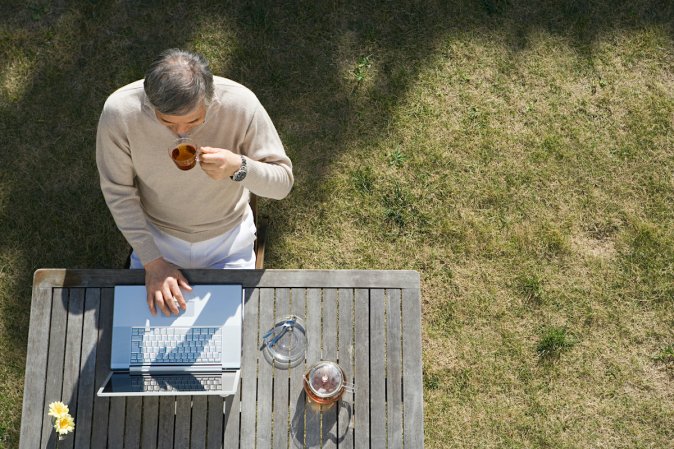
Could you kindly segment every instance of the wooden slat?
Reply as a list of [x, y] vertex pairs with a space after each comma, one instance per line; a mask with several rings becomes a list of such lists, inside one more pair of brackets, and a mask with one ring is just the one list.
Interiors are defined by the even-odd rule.
[[[289, 370], [290, 387], [289, 400], [290, 436], [290, 447], [295, 448], [304, 447], [304, 435], [305, 397], [302, 378], [305, 368], [305, 359]], [[306, 289], [292, 289], [290, 293], [291, 297], [291, 310], [293, 314], [299, 317], [303, 320], [306, 320]]]
[[[240, 448], [255, 448], [255, 425], [257, 409], [256, 399], [257, 383], [257, 354], [259, 350], [258, 339], [259, 289], [246, 290], [247, 299], [244, 310], [242, 367], [241, 376], [242, 380]], [[225, 422], [225, 433], [229, 424]], [[227, 413], [224, 418], [227, 419]]]
[[44, 349], [49, 347], [50, 324], [52, 313], [52, 288], [35, 288], [33, 289], [28, 340], [26, 365], [20, 440], [20, 449], [32, 449], [40, 446], [43, 427], [43, 417], [46, 413], [47, 403], [45, 405], [45, 398], [47, 374], [48, 356], [50, 352]]
[[141, 433], [142, 413], [143, 397], [128, 397], [126, 400], [125, 427], [124, 438], [124, 449], [138, 449], [140, 446]]
[[90, 449], [91, 430], [95, 389], [96, 360], [98, 337], [98, 319], [100, 312], [100, 299], [101, 293], [100, 289], [88, 289], [86, 293], [82, 337], [82, 347], [78, 393], [79, 398], [77, 416], [77, 423], [75, 435], [75, 449]]
[[420, 328], [421, 322], [420, 294], [418, 289], [402, 289], [402, 321], [403, 351], [404, 431], [404, 441], [406, 449], [423, 449], [423, 403], [421, 335]]
[[124, 432], [126, 408], [126, 398], [120, 397], [112, 397], [110, 400], [110, 414], [108, 424], [108, 448], [116, 448], [123, 447], [124, 441]]
[[[221, 400], [219, 404], [209, 399], [209, 408], [208, 412], [209, 426], [209, 435], [208, 448], [233, 447], [238, 447], [239, 443], [239, 424], [241, 420], [241, 397], [243, 394], [243, 380], [244, 372], [243, 367], [247, 364], [246, 360], [251, 360], [254, 368], [256, 362], [255, 343], [257, 336], [257, 305], [252, 316], [254, 322], [246, 322], [248, 313], [246, 308], [255, 289], [249, 288], [244, 290], [244, 305], [241, 347], [246, 348], [246, 325], [248, 325], [255, 335], [250, 345], [253, 349], [249, 356], [242, 354], [241, 365], [242, 368], [241, 373], [242, 378], [239, 382], [239, 388], [235, 395], [229, 396], [225, 402]], [[218, 444], [216, 445], [215, 435], [219, 432], [220, 436]], [[210, 437], [211, 433], [215, 436], [211, 445]]]
[[388, 444], [388, 448], [403, 448], [402, 406], [402, 372], [401, 339], [401, 314], [400, 310], [401, 304], [401, 294], [400, 290], [389, 290], [387, 297], [387, 379], [387, 410]]
[[[225, 405], [224, 398], [213, 396], [209, 396], [207, 400], [207, 430], [205, 440], [206, 448], [211, 449], [218, 449], [223, 448], [223, 423], [226, 418], [223, 412]], [[237, 420], [236, 434], [238, 437], [238, 422]], [[224, 430], [228, 430], [226, 426]]]
[[[220, 406], [220, 410], [224, 410], [224, 419], [226, 422], [224, 430], [223, 438], [220, 439], [221, 445], [217, 447], [229, 448], [230, 447], [237, 447], [239, 443], [239, 431], [240, 413], [241, 383], [239, 386], [239, 391], [234, 395], [227, 397], [223, 404]], [[220, 413], [221, 417], [220, 422], [222, 423], [223, 420], [222, 411]], [[222, 429], [222, 424], [219, 425]]]
[[[70, 405], [70, 413], [77, 422], [78, 386], [78, 381], [80, 369], [80, 362], [82, 339], [85, 290], [80, 288], [72, 288], [70, 292], [69, 308], [67, 322], [66, 346], [64, 363], [63, 384], [61, 396], [66, 403]], [[59, 444], [59, 448], [68, 449], [72, 449], [74, 442], [73, 436], [63, 439]]]
[[[337, 289], [323, 289], [323, 296], [322, 319], [323, 322], [322, 331], [322, 359], [330, 361], [337, 362], [337, 341], [338, 337], [337, 332], [338, 326]], [[325, 409], [322, 413], [321, 436], [321, 441], [322, 447], [329, 449], [336, 449], [337, 439], [337, 405]]]
[[[256, 449], [271, 449], [272, 430], [271, 426], [272, 400], [273, 395], [272, 388], [272, 369], [271, 364], [267, 362], [263, 356], [259, 348], [256, 352], [258, 355], [258, 376], [257, 421]], [[262, 335], [272, 327], [274, 323], [274, 289], [260, 289], [259, 330], [259, 335]], [[260, 340], [257, 345], [261, 345]]]
[[[307, 289], [306, 304], [307, 312], [306, 323], [308, 344], [307, 345], [307, 369], [319, 361], [321, 356], [321, 340], [322, 336], [321, 325], [321, 289]], [[305, 443], [307, 448], [320, 447], [320, 437], [321, 413], [320, 408], [307, 399], [305, 411]]]
[[[419, 288], [419, 274], [414, 271], [401, 270], [397, 271], [380, 270], [221, 270], [191, 269], [193, 270], [181, 270], [192, 284], [211, 284], [228, 283], [241, 284], [245, 287], [262, 288]], [[143, 285], [145, 281], [144, 270], [117, 270], [43, 269], [36, 272], [34, 282], [39, 287], [113, 287], [117, 285]]]
[[[208, 414], [208, 396], [194, 396], [192, 399], [192, 416], [190, 434], [190, 447], [193, 449], [206, 449], [206, 437]], [[222, 422], [222, 413], [219, 420]]]
[[47, 416], [48, 405], [55, 401], [62, 401], [69, 405], [67, 402], [69, 398], [64, 400], [61, 394], [62, 392], [64, 357], [66, 341], [67, 316], [69, 297], [69, 291], [66, 289], [54, 289], [52, 303], [50, 332], [45, 396], [44, 405], [44, 413], [40, 415], [43, 420], [42, 431], [42, 442], [40, 446], [49, 448], [55, 447], [56, 441], [56, 436], [52, 427], [52, 418]]
[[191, 409], [191, 396], [178, 396], [176, 399], [176, 408], [174, 438], [174, 448], [188, 448], [190, 444]]
[[[108, 421], [108, 447], [113, 448], [122, 447], [124, 443], [124, 434], [126, 414], [126, 398], [120, 397], [112, 397], [110, 400], [110, 407]], [[108, 336], [111, 340], [111, 332]], [[110, 358], [108, 354], [108, 362]]]
[[[289, 374], [287, 369], [282, 369], [274, 368], [274, 381], [273, 422], [273, 442], [272, 447], [276, 449], [288, 448], [288, 411], [289, 407], [288, 400], [288, 394]], [[290, 314], [290, 293], [288, 289], [276, 289], [275, 314], [274, 322], [278, 322]]]
[[158, 428], [159, 406], [159, 397], [143, 397], [142, 401], [143, 405], [142, 416], [141, 445], [142, 449], [153, 449], [157, 447]]
[[370, 437], [370, 405], [369, 350], [369, 294], [368, 290], [358, 289], [355, 292], [355, 347], [357, 348], [355, 352], [355, 362], [354, 373], [356, 390], [355, 395], [355, 448], [369, 447]]
[[386, 427], [385, 383], [386, 379], [385, 342], [386, 333], [385, 324], [385, 305], [384, 290], [374, 288], [370, 293], [370, 414], [371, 418], [370, 427], [370, 437], [372, 447], [386, 447], [387, 442]]
[[158, 439], [157, 447], [160, 449], [173, 449], [173, 443], [175, 419], [175, 397], [169, 396], [161, 396], [159, 400]]
[[[339, 334], [338, 361], [345, 373], [348, 383], [352, 384], [354, 382], [353, 373], [353, 353], [354, 349], [353, 342], [353, 326], [354, 322], [353, 311], [354, 306], [352, 289], [341, 289], [338, 291], [339, 311]], [[353, 449], [353, 395], [350, 391], [346, 391], [343, 396], [339, 404], [337, 431], [340, 449]]]
[[[96, 375], [95, 386], [96, 392], [100, 388], [110, 372], [111, 344], [111, 337], [113, 310], [113, 300], [114, 290], [109, 288], [101, 290], [100, 313], [98, 319], [98, 339], [96, 361]], [[107, 435], [109, 411], [109, 398], [95, 396], [94, 400], [91, 444], [90, 448], [103, 448], [107, 447]]]
[[[241, 400], [243, 388], [243, 382], [241, 378], [237, 393], [229, 397], [224, 402], [220, 398], [220, 404], [209, 399], [209, 431], [208, 448], [223, 448], [238, 447], [240, 435], [239, 433], [241, 416]], [[254, 329], [255, 336], [254, 341], [257, 337], [257, 307], [253, 319], [254, 323], [250, 322], [246, 323], [248, 313], [246, 308], [253, 293], [254, 289], [246, 289], [244, 292], [244, 321], [242, 331], [242, 348], [246, 347], [246, 324]], [[246, 356], [242, 353], [242, 370], [241, 372], [242, 378], [244, 374], [243, 368], [246, 363]], [[255, 362], [255, 354], [254, 348], [250, 355], [249, 359], [253, 361], [253, 367]], [[215, 435], [211, 444], [211, 434]], [[255, 346], [255, 342], [253, 341], [248, 344]], [[219, 431], [219, 441], [217, 435]]]

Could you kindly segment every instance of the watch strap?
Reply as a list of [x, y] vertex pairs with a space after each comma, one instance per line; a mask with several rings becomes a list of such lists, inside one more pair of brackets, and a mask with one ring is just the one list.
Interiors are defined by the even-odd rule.
[[231, 177], [232, 180], [236, 182], [240, 182], [241, 181], [246, 177], [247, 173], [247, 162], [244, 156], [242, 154], [241, 159], [241, 166]]

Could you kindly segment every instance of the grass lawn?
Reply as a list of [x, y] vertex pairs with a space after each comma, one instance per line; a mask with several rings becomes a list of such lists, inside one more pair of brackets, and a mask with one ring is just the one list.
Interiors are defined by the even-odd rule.
[[121, 268], [128, 250], [100, 195], [94, 155], [97, 119], [106, 97], [118, 87], [142, 77], [149, 60], [166, 47], [184, 47], [205, 53], [216, 73], [244, 83], [256, 93], [272, 116], [295, 166], [296, 186], [287, 200], [261, 204], [270, 221], [267, 267], [417, 269], [422, 275], [425, 434], [426, 448], [673, 448], [674, 435], [674, 4], [670, 1], [558, 1], [485, 0], [366, 2], [348, 0], [332, 1], [161, 2], [4, 0], [0, 29], [0, 130], [4, 144], [0, 177], [0, 297], [0, 448], [17, 448], [33, 270], [42, 267]]

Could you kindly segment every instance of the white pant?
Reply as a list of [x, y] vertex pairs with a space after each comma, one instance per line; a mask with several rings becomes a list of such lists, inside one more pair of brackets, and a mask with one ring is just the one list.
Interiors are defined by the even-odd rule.
[[[256, 238], [256, 231], [251, 210], [248, 208], [243, 221], [240, 225], [222, 235], [201, 242], [191, 243], [165, 233], [150, 224], [149, 229], [153, 236], [156, 244], [165, 260], [182, 268], [238, 269], [255, 269], [254, 242]], [[143, 265], [134, 250], [131, 255], [130, 269], [142, 269]]]

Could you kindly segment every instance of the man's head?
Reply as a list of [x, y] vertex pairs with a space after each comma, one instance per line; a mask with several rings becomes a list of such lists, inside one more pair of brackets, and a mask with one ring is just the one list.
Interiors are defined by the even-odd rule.
[[187, 128], [191, 128], [190, 123], [201, 124], [205, 115], [205, 110], [213, 96], [213, 77], [206, 59], [201, 55], [177, 49], [170, 49], [162, 52], [159, 56], [151, 65], [145, 75], [144, 88], [149, 101], [155, 108], [158, 118], [167, 126], [179, 134]]

